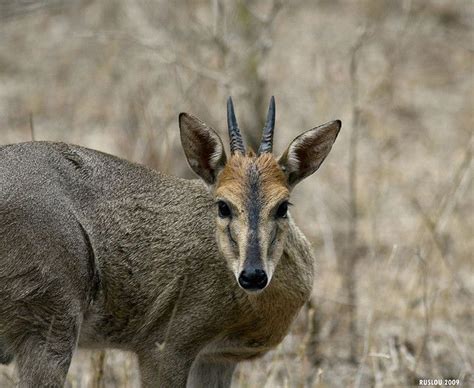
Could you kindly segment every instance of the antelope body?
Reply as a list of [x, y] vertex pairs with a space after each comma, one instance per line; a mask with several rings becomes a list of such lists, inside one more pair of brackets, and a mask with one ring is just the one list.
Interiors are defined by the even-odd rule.
[[272, 99], [259, 153], [245, 152], [230, 98], [228, 113], [231, 154], [227, 159], [221, 140], [215, 131], [191, 115], [180, 114], [181, 139], [189, 164], [202, 180], [187, 180], [168, 176], [104, 153], [64, 143], [34, 142], [0, 146], [0, 362], [17, 361], [20, 387], [63, 386], [75, 347], [110, 347], [133, 351], [138, 355], [143, 387], [229, 387], [236, 363], [260, 356], [278, 344], [288, 332], [290, 324], [310, 294], [313, 282], [313, 257], [309, 243], [295, 225], [287, 211], [289, 195], [294, 185], [317, 169], [330, 150], [340, 128], [340, 121], [331, 122], [306, 132], [295, 139], [278, 160], [271, 153], [275, 110]]

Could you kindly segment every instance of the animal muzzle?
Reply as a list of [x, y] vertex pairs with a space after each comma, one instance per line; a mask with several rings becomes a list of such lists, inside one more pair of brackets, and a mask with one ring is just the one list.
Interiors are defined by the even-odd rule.
[[240, 286], [247, 291], [253, 292], [263, 290], [267, 286], [268, 282], [268, 277], [266, 273], [263, 269], [250, 267], [248, 268], [244, 268], [241, 272], [239, 276], [238, 281]]

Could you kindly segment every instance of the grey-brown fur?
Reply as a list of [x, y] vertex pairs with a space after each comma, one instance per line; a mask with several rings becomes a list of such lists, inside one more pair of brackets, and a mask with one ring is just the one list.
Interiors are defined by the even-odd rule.
[[62, 143], [32, 142], [0, 147], [0, 361], [6, 361], [14, 354], [19, 370], [20, 387], [62, 386], [76, 344], [85, 347], [112, 347], [134, 351], [138, 354], [144, 386], [177, 387], [192, 386], [202, 387], [228, 386], [236, 362], [261, 355], [279, 343], [286, 334], [294, 317], [309, 296], [313, 281], [313, 258], [309, 244], [291, 220], [283, 255], [267, 288], [261, 294], [251, 295], [241, 289], [218, 251], [215, 235], [215, 205], [207, 187], [200, 181], [169, 177], [149, 169], [103, 153]]

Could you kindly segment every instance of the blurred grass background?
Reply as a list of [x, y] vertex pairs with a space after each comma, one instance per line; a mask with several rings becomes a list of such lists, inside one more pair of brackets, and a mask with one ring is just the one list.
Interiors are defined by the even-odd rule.
[[[225, 98], [232, 94], [245, 138], [254, 146], [258, 140], [271, 94], [277, 98], [276, 150], [283, 151], [290, 140], [304, 130], [333, 119], [343, 119], [343, 129], [331, 153], [319, 172], [295, 189], [293, 215], [314, 246], [318, 264], [313, 299], [301, 313], [282, 345], [259, 361], [240, 365], [235, 375], [234, 387], [388, 387], [418, 385], [418, 378], [456, 378], [466, 386], [473, 385], [474, 326], [473, 315], [473, 249], [472, 132], [474, 121], [473, 63], [474, 51], [474, 2], [470, 0], [316, 0], [272, 0], [254, 1], [194, 0], [172, 2], [161, 0], [0, 0], [0, 144], [35, 140], [52, 140], [74, 143], [115, 154], [178, 176], [193, 177], [185, 161], [178, 138], [177, 114], [181, 111], [193, 113], [225, 134]], [[117, 351], [77, 352], [66, 383], [71, 387], [137, 387], [139, 380], [135, 356]], [[0, 367], [0, 387], [16, 385], [14, 366]]]

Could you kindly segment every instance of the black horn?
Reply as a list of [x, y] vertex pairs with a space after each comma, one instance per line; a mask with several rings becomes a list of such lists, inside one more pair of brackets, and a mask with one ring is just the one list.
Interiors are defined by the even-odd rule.
[[273, 137], [275, 121], [275, 100], [272, 95], [270, 102], [268, 111], [267, 118], [263, 131], [262, 138], [258, 153], [259, 155], [263, 153], [272, 153]]
[[232, 99], [230, 96], [227, 101], [227, 117], [228, 127], [230, 142], [231, 153], [239, 152], [245, 155], [245, 149], [243, 141], [237, 122], [235, 115]]

